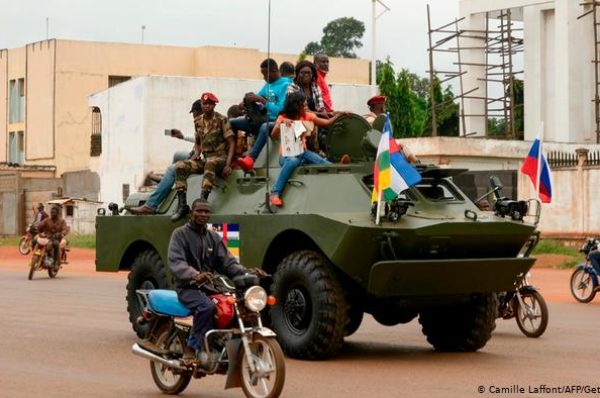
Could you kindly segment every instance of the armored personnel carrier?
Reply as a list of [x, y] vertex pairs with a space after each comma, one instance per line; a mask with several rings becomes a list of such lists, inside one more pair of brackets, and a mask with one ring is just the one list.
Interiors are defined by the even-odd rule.
[[[528, 255], [536, 242], [536, 222], [526, 222], [527, 202], [511, 201], [496, 194], [496, 211], [481, 211], [451, 179], [465, 170], [418, 167], [423, 180], [385, 208], [379, 224], [375, 224], [371, 201], [373, 164], [379, 136], [359, 115], [348, 115], [338, 119], [326, 137], [327, 151], [333, 162], [348, 153], [353, 161], [349, 164], [314, 165], [299, 167], [291, 177], [283, 195], [285, 205], [272, 212], [264, 204], [267, 185], [272, 185], [279, 171], [277, 149], [261, 155], [256, 163], [256, 174], [249, 176], [238, 170], [225, 181], [219, 180], [209, 199], [213, 205], [212, 223], [218, 224], [241, 263], [249, 267], [260, 267], [274, 276], [270, 289], [278, 302], [265, 317], [275, 330], [285, 353], [294, 358], [319, 359], [334, 356], [343, 345], [343, 339], [358, 330], [365, 313], [370, 314], [382, 325], [392, 326], [418, 318], [427, 339], [436, 349], [447, 351], [474, 351], [483, 347], [490, 338], [495, 325], [497, 306], [496, 293], [513, 289], [515, 284], [535, 262]], [[158, 215], [142, 216], [120, 215], [118, 208], [97, 217], [96, 271], [129, 270], [127, 289], [127, 307], [132, 324], [141, 312], [135, 291], [141, 288], [169, 288], [173, 282], [167, 264], [167, 247], [172, 230], [182, 224], [169, 221], [177, 206], [173, 191], [160, 207]], [[188, 202], [200, 196], [201, 175], [189, 179]], [[135, 193], [128, 198], [126, 206], [142, 205], [148, 193]]]

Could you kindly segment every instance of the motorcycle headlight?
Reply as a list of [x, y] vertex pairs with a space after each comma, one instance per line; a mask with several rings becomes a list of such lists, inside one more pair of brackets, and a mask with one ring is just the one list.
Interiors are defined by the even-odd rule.
[[262, 287], [258, 286], [251, 286], [245, 293], [244, 297], [245, 305], [249, 310], [253, 311], [258, 312], [265, 308], [267, 301], [267, 293]]

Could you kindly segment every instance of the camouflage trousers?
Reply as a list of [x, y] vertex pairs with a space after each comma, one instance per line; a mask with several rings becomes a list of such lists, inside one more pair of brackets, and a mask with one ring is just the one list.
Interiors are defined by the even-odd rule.
[[209, 157], [205, 160], [186, 160], [178, 161], [175, 165], [176, 177], [175, 188], [178, 190], [187, 190], [187, 178], [192, 174], [204, 174], [202, 185], [202, 191], [211, 191], [214, 184], [217, 173], [221, 173], [226, 163], [226, 158], [222, 157]]

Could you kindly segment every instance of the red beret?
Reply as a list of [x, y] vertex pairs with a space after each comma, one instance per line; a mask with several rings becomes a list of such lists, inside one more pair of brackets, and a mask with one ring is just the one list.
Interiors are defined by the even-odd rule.
[[381, 95], [377, 95], [375, 96], [374, 96], [367, 101], [367, 105], [370, 106], [375, 104], [384, 103], [386, 102], [387, 98], [386, 96]]
[[200, 96], [201, 100], [206, 101], [208, 100], [214, 102], [212, 103], [217, 103], [219, 102], [218, 99], [213, 93], [209, 92], [205, 92]]

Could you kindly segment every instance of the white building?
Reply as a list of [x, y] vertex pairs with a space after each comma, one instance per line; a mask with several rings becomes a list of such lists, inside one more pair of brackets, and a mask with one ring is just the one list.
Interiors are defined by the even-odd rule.
[[[593, 100], [595, 93], [595, 66], [593, 62], [595, 48], [592, 15], [577, 19], [590, 9], [591, 5], [581, 6], [582, 1], [568, 0], [460, 0], [460, 16], [465, 18], [461, 25], [462, 29], [472, 31], [486, 31], [486, 12], [512, 9], [514, 18], [522, 19], [524, 44], [525, 140], [530, 142], [538, 133], [542, 122], [544, 126], [544, 140], [552, 142], [590, 144], [596, 143], [595, 107]], [[486, 64], [485, 53], [481, 48], [482, 41], [472, 38], [463, 40], [461, 46], [470, 48], [461, 52], [463, 62], [473, 64]], [[467, 72], [464, 76], [465, 87], [480, 87], [474, 95], [486, 95], [482, 81], [485, 77], [485, 66], [471, 65], [464, 68]], [[467, 131], [483, 135], [485, 131], [485, 119], [480, 117], [468, 117], [465, 123]], [[475, 99], [465, 99], [465, 114], [485, 114], [485, 102]]]
[[[194, 132], [192, 116], [189, 112], [192, 102], [199, 97], [202, 92], [211, 91], [220, 99], [215, 110], [225, 115], [229, 106], [240, 103], [244, 93], [257, 91], [265, 82], [256, 80], [217, 78], [148, 76], [136, 78], [90, 96], [88, 102], [90, 107], [100, 108], [101, 122], [102, 148], [101, 155], [92, 161], [91, 171], [98, 173], [100, 180], [99, 201], [123, 203], [124, 192], [136, 192], [149, 171], [163, 172], [171, 162], [174, 151], [191, 151], [192, 143], [168, 137], [164, 133], [164, 129], [177, 128], [190, 137]], [[336, 109], [351, 111], [360, 114], [366, 113], [366, 103], [371, 93], [369, 85], [350, 85], [334, 84], [331, 88], [332, 99]]]

